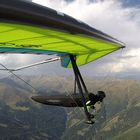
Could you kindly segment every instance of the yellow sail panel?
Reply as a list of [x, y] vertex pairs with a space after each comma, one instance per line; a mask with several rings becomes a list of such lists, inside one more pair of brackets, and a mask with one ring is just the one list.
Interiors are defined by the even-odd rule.
[[[86, 36], [77, 34], [72, 34], [65, 32], [44, 28], [36, 27], [18, 24], [4, 23], [0, 23], [0, 29], [2, 29], [0, 32], [0, 52], [3, 53], [23, 53], [44, 54], [56, 54], [64, 56], [66, 54], [71, 54], [77, 56], [77, 62], [78, 66], [88, 63], [97, 59], [120, 48], [122, 46], [119, 44], [117, 44], [109, 42]], [[68, 64], [67, 67], [70, 67], [70, 64]]]

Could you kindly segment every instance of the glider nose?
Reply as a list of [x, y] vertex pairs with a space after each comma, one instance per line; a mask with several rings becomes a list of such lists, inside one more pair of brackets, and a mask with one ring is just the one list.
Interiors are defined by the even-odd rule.
[[31, 99], [39, 103], [43, 103], [42, 104], [46, 103], [47, 98], [45, 97], [47, 96], [32, 96]]
[[40, 102], [40, 100], [38, 96], [32, 96], [31, 99], [37, 102]]

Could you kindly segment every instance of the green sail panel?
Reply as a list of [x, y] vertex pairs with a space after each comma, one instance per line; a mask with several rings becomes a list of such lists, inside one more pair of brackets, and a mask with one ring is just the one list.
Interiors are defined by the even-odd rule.
[[[121, 48], [121, 45], [105, 41], [99, 39], [77, 34], [70, 34], [66, 32], [62, 32], [51, 29], [35, 27], [27, 25], [6, 23], [0, 23], [0, 52], [3, 53], [20, 53], [41, 54], [49, 54], [51, 55], [56, 54], [63, 57], [67, 54], [72, 54], [76, 56], [77, 56], [77, 64], [80, 66], [95, 60], [96, 59], [114, 51]], [[70, 63], [68, 64], [63, 64], [63, 66], [70, 67]]]
[[76, 62], [78, 66], [86, 64], [108, 54], [121, 48], [125, 45], [116, 39], [96, 29], [91, 27], [88, 25], [65, 14], [49, 8], [28, 1], [22, 0], [1, 0], [0, 5], [0, 53], [18, 53], [39, 54], [54, 55], [58, 55], [62, 57], [62, 66], [67, 67], [71, 67], [69, 56], [70, 54], [76, 56]]

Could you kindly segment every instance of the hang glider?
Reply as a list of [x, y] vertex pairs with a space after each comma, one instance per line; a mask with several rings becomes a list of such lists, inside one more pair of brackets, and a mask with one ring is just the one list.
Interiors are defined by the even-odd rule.
[[[0, 0], [0, 53], [20, 53], [35, 54], [58, 55], [58, 60], [56, 57], [56, 61], [61, 59], [62, 66], [68, 68], [72, 67], [76, 78], [76, 82], [82, 99], [82, 101], [87, 118], [90, 120], [85, 103], [86, 102], [84, 94], [86, 93], [88, 97], [88, 91], [80, 73], [78, 66], [84, 65], [102, 57], [119, 49], [124, 48], [124, 44], [116, 39], [82, 22], [62, 13], [40, 5], [30, 2], [22, 0]], [[21, 70], [22, 69], [41, 64], [50, 62], [47, 60], [45, 61], [16, 69], [11, 69], [11, 71]]]
[[9, 0], [0, 0], [0, 53], [22, 53], [43, 54], [47, 54], [49, 55], [56, 54], [63, 57], [62, 65], [66, 67], [70, 67], [71, 65], [70, 60], [67, 56], [67, 54], [71, 54], [76, 56], [76, 61], [78, 66], [88, 63], [97, 59], [112, 52], [124, 47], [124, 44], [110, 36], [106, 35], [106, 34], [87, 25], [62, 13], [56, 11], [27, 1]]

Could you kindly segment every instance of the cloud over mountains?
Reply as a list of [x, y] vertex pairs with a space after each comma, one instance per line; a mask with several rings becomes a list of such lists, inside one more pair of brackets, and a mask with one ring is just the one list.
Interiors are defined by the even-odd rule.
[[[124, 5], [123, 1], [117, 0], [74, 0], [70, 1], [62, 0], [33, 0], [33, 2], [52, 8], [65, 13], [71, 16], [88, 24], [93, 27], [98, 29], [120, 40], [126, 44], [126, 49], [116, 52], [105, 57], [101, 59], [91, 63], [85, 66], [81, 67], [82, 71], [89, 71], [89, 75], [94, 73], [99, 74], [103, 74], [110, 71], [114, 74], [125, 73], [125, 72], [130, 73], [139, 72], [140, 68], [140, 14], [140, 10], [139, 6], [135, 7], [124, 7]], [[45, 58], [45, 56], [34, 58], [36, 57], [28, 56], [25, 59], [23, 55], [18, 55], [20, 56], [14, 56], [13, 58], [14, 60], [18, 58], [18, 59], [17, 63], [13, 66], [18, 66], [18, 65], [23, 63], [24, 61], [24, 64], [37, 61]], [[12, 63], [11, 60], [9, 62], [9, 57], [12, 57], [8, 55], [9, 56], [1, 56], [0, 59], [4, 62], [10, 67]], [[40, 72], [42, 71], [44, 73], [45, 66], [42, 66]], [[55, 67], [57, 64], [53, 66]]]
[[[132, 71], [137, 71], [140, 67], [139, 61], [140, 59], [140, 37], [140, 8], [138, 7], [124, 7], [124, 3], [121, 3], [124, 1], [116, 0], [75, 0], [71, 2], [68, 2], [64, 0], [32, 0], [35, 2], [55, 9], [65, 13], [88, 24], [93, 27], [103, 31], [108, 34], [120, 40], [126, 44], [126, 49], [123, 51], [119, 51], [119, 52], [104, 58], [104, 61], [103, 59], [94, 63], [96, 66], [95, 70], [98, 66], [97, 72], [98, 71], [103, 69], [106, 70], [111, 70], [116, 73], [117, 72], [123, 72], [131, 70]], [[103, 60], [103, 63], [101, 67], [101, 61]], [[89, 65], [92, 67], [92, 64]]]

